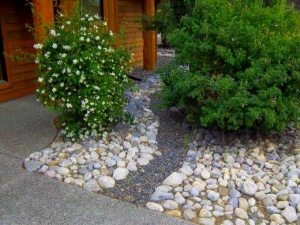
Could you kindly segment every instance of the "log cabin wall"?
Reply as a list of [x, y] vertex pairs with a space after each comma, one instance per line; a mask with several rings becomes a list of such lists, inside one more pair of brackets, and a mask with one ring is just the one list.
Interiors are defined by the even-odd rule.
[[[4, 52], [8, 55], [16, 54], [17, 49], [22, 49], [22, 51], [34, 52], [33, 46], [34, 42], [33, 36], [24, 25], [26, 24], [33, 25], [33, 19], [30, 7], [25, 7], [25, 0], [0, 0], [0, 19], [2, 31], [2, 36]], [[6, 101], [6, 100], [32, 93], [35, 89], [36, 85], [35, 81], [36, 75], [36, 71], [37, 65], [33, 62], [18, 62], [7, 57], [5, 59], [7, 78], [8, 76], [8, 81], [4, 83], [0, 83], [0, 102]]]
[[142, 25], [138, 22], [139, 18], [143, 15], [143, 1], [139, 0], [118, 0], [116, 4], [116, 16], [117, 30], [124, 28], [125, 34], [125, 40], [122, 42], [134, 53], [133, 62], [134, 66], [143, 67], [143, 63], [144, 53], [143, 54], [144, 47], [144, 43]]

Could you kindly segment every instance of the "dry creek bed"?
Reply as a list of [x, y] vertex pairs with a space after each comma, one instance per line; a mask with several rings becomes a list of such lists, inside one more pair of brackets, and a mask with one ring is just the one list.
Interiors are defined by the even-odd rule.
[[183, 120], [181, 113], [175, 107], [168, 110], [157, 110], [158, 99], [156, 95], [160, 90], [161, 85], [159, 79], [151, 73], [148, 78], [138, 84], [139, 90], [133, 93], [126, 93], [129, 102], [126, 110], [134, 115], [136, 122], [132, 125], [118, 124], [106, 138], [96, 140], [92, 139], [79, 143], [74, 143], [58, 138], [48, 147], [39, 152], [35, 152], [25, 159], [23, 165], [28, 171], [37, 172], [65, 183], [81, 187], [90, 191], [101, 193], [130, 202], [146, 206], [147, 208], [203, 225], [218, 224], [275, 224], [300, 224], [300, 130], [291, 127], [280, 135], [259, 136], [244, 132], [223, 134], [217, 131], [202, 129], [191, 129]]

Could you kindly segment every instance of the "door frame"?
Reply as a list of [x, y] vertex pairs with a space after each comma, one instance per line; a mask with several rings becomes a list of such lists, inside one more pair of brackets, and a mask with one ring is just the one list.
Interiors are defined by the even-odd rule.
[[[5, 26], [3, 17], [4, 17], [2, 13], [3, 9], [3, 7], [0, 3], [0, 18], [1, 34], [3, 43], [3, 49], [4, 53], [8, 56], [4, 56], [5, 66], [6, 67], [2, 69], [4, 69], [6, 74], [7, 80], [6, 82], [0, 84], [0, 91], [5, 89], [12, 88], [12, 84], [10, 74], [10, 69], [9, 60], [8, 58], [10, 53], [7, 47], [6, 37], [5, 35], [7, 32], [6, 26]], [[1, 52], [0, 54], [2, 54]]]

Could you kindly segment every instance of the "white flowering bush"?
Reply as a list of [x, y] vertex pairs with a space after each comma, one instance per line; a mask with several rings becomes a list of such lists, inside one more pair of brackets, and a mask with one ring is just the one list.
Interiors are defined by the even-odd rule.
[[115, 47], [115, 41], [114, 34], [106, 28], [106, 23], [97, 16], [86, 15], [82, 16], [75, 15], [71, 18], [66, 18], [61, 15], [58, 20], [53, 29], [49, 29], [49, 36], [43, 44], [35, 44], [34, 46], [38, 51], [36, 62], [39, 64], [37, 98], [43, 105], [60, 113], [59, 120], [62, 126], [62, 133], [72, 140], [100, 136], [104, 133], [115, 123], [123, 119], [125, 115], [124, 108], [126, 101], [124, 95], [125, 90], [129, 88], [131, 83], [128, 78], [127, 74], [130, 69], [129, 63], [131, 59], [131, 53], [124, 48], [120, 47]]

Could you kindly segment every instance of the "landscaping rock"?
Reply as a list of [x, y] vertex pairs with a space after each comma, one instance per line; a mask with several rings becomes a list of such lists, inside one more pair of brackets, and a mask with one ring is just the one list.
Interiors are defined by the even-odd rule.
[[293, 207], [289, 206], [287, 207], [282, 211], [282, 215], [285, 219], [287, 222], [291, 223], [296, 221], [297, 220], [297, 216], [296, 211]]
[[147, 208], [155, 211], [162, 212], [164, 211], [162, 206], [159, 204], [151, 202], [148, 202], [146, 205]]
[[175, 172], [174, 171], [171, 175], [164, 180], [163, 184], [171, 186], [176, 187], [182, 184], [183, 180], [181, 176], [177, 173]]
[[112, 188], [115, 186], [115, 181], [112, 177], [108, 176], [101, 176], [97, 181], [101, 188], [105, 189]]

